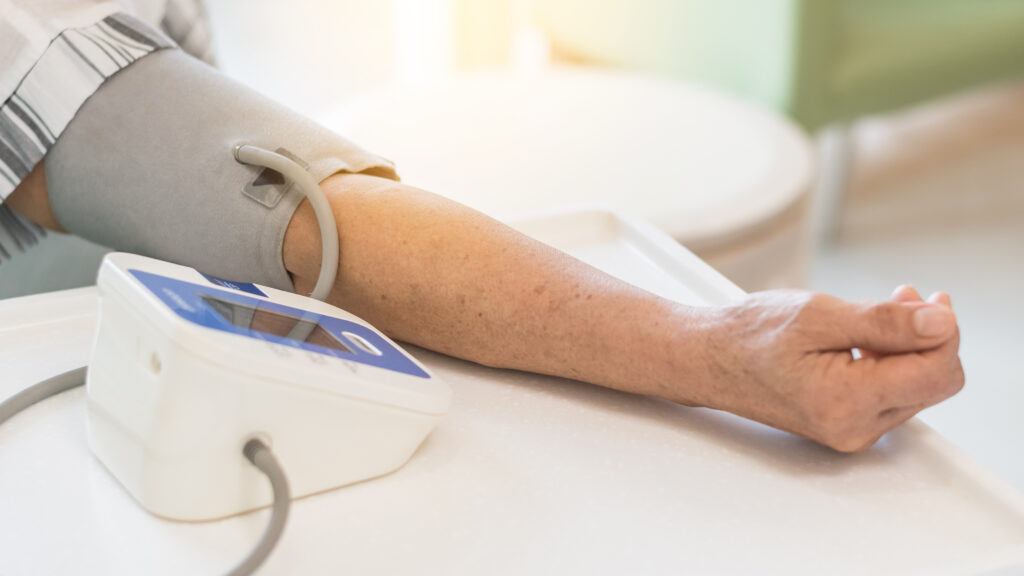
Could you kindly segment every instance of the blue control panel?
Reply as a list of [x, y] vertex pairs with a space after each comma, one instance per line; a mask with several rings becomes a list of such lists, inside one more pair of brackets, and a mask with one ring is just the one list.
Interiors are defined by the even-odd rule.
[[299, 309], [266, 300], [130, 268], [130, 273], [161, 301], [183, 319], [204, 327], [373, 366], [422, 378], [431, 377], [398, 349], [369, 328], [354, 322]]
[[213, 284], [223, 287], [238, 290], [266, 298], [268, 296], [254, 284], [252, 283], [234, 281], [228, 280], [200, 272], [201, 275]]

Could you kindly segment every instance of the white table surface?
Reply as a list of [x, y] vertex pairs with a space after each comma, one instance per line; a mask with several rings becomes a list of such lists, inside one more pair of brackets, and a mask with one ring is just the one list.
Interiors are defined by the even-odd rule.
[[[452, 411], [406, 466], [391, 475], [296, 501], [282, 542], [265, 566], [264, 574], [896, 574], [974, 574], [1024, 558], [1024, 512], [1019, 495], [985, 473], [918, 421], [899, 429], [866, 454], [844, 457], [792, 436], [713, 411], [683, 407], [564, 380], [485, 368], [413, 348], [412, 352], [454, 387]], [[84, 393], [80, 388], [37, 406], [0, 429], [0, 574], [221, 574], [256, 541], [268, 516], [266, 511], [210, 523], [177, 523], [156, 518], [141, 509], [92, 456], [85, 440]], [[6, 396], [40, 378], [86, 362], [95, 319], [93, 289], [80, 289], [0, 302], [0, 395]], [[609, 243], [607, 250], [584, 254], [597, 263], [609, 251], [620, 276], [634, 274], [653, 289], [671, 290], [666, 273], [653, 274], [638, 247]]]

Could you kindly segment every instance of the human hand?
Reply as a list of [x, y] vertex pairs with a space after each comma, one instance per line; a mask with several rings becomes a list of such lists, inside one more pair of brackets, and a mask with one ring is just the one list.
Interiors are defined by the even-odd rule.
[[[855, 452], [869, 448], [884, 434], [924, 409], [948, 398], [961, 390], [965, 380], [958, 355], [959, 331], [947, 294], [937, 293], [924, 302], [912, 287], [899, 287], [889, 302], [856, 305], [825, 295], [796, 291], [774, 291], [751, 294], [743, 303], [717, 311], [710, 337], [712, 378], [716, 380], [715, 401], [708, 405], [810, 438], [841, 452]], [[854, 359], [851, 348], [859, 348], [862, 357]]]

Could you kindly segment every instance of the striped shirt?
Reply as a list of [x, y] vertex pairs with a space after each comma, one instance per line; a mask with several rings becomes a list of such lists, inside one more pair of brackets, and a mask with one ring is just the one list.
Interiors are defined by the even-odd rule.
[[0, 0], [0, 165], [0, 263], [10, 258], [12, 250], [23, 250], [36, 243], [43, 230], [3, 205], [3, 200], [7, 198], [53, 145], [84, 103], [107, 79], [149, 53], [176, 45], [209, 62], [212, 58], [208, 21], [200, 0]]

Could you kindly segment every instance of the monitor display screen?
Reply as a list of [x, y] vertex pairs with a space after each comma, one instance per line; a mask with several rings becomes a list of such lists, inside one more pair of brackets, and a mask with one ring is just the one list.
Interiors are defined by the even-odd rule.
[[264, 334], [287, 338], [349, 353], [354, 352], [325, 330], [317, 323], [283, 314], [223, 300], [210, 296], [203, 296], [203, 301], [227, 321], [236, 326]]

